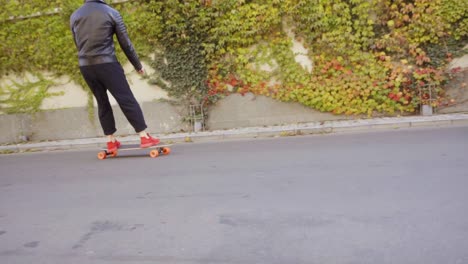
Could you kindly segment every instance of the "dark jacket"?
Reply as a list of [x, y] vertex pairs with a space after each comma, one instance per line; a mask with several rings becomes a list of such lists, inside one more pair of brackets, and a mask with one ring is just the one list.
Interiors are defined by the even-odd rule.
[[119, 12], [109, 6], [102, 0], [86, 0], [84, 4], [71, 15], [70, 20], [70, 26], [76, 46], [78, 50], [79, 65], [83, 66], [114, 62], [117, 62], [114, 45], [113, 36], [115, 34], [120, 45], [125, 54], [136, 70], [141, 70], [142, 66], [140, 61], [129, 38], [124, 22]]

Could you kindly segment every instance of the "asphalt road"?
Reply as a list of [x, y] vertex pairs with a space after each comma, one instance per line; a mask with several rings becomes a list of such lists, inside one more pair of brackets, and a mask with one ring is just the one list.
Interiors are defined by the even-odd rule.
[[172, 155], [153, 159], [140, 152], [121, 152], [129, 155], [101, 161], [96, 158], [97, 149], [87, 150], [0, 155], [0, 264], [58, 263], [63, 264], [151, 263], [192, 264], [206, 263], [247, 264], [297, 264], [301, 263], [334, 264], [394, 264], [468, 264], [468, 127], [453, 127], [352, 134], [324, 135], [174, 145]]

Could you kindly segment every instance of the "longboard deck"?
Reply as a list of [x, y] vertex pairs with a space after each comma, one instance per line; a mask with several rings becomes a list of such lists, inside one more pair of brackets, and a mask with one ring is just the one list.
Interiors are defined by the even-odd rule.
[[118, 150], [114, 152], [111, 152], [107, 151], [107, 148], [102, 147], [100, 152], [98, 153], [97, 157], [101, 160], [105, 159], [109, 156], [114, 157], [116, 157], [120, 151], [135, 150], [143, 150], [150, 149], [149, 156], [153, 158], [157, 157], [161, 155], [168, 155], [171, 151], [170, 146], [173, 146], [170, 144], [164, 144], [152, 146], [145, 148], [141, 148], [139, 144], [128, 144], [126, 145], [122, 144]]

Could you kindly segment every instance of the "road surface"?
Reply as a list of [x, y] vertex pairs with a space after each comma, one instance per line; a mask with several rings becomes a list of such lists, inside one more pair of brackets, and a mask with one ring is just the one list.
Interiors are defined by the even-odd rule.
[[364, 264], [388, 263], [409, 264], [468, 264], [468, 127], [401, 130], [367, 133], [320, 135], [174, 145], [172, 155], [152, 159], [143, 152], [123, 152], [121, 157], [99, 161], [95, 149], [4, 155], [0, 155], [0, 264], [34, 263], [87, 264], [127, 263], [200, 264], [204, 263], [247, 264]]

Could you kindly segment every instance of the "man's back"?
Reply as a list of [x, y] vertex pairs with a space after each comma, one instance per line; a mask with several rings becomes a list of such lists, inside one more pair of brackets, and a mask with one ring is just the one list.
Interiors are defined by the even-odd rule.
[[129, 38], [122, 18], [119, 12], [109, 6], [102, 0], [86, 0], [85, 4], [73, 13], [70, 19], [70, 25], [76, 46], [78, 50], [79, 64], [81, 66], [93, 65], [98, 64], [116, 62], [115, 49], [113, 39], [113, 35], [115, 34], [122, 49], [136, 70], [141, 70], [142, 66]]
[[99, 2], [88, 2], [74, 12], [71, 17], [71, 27], [74, 34], [76, 45], [78, 49], [78, 54], [79, 58], [89, 58], [99, 56], [115, 56], [115, 50], [113, 41], [113, 37], [115, 24], [112, 14], [115, 11], [106, 4]]

